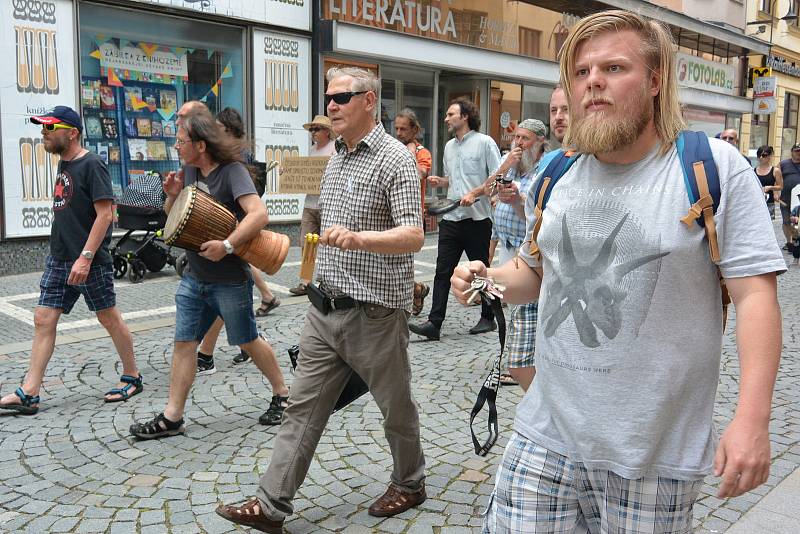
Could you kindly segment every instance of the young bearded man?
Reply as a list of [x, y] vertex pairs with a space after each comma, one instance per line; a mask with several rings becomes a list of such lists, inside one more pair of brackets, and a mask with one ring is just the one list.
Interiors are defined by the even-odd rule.
[[[780, 356], [781, 322], [776, 292], [776, 273], [786, 270], [753, 172], [732, 145], [709, 139], [723, 190], [715, 219], [721, 258], [717, 266], [711, 261], [704, 229], [680, 223], [689, 203], [675, 141], [684, 125], [677, 98], [672, 38], [662, 25], [625, 11], [608, 11], [587, 17], [574, 26], [562, 50], [561, 82], [569, 103], [570, 123], [565, 144], [583, 154], [554, 187], [537, 238], [540, 256], [522, 246], [521, 260], [488, 270], [479, 261], [457, 269], [452, 281], [455, 294], [462, 301], [474, 274], [490, 276], [506, 285], [505, 298], [514, 304], [539, 299], [539, 326], [536, 343], [536, 384], [521, 402], [491, 498], [484, 528], [489, 532], [691, 532], [693, 507], [704, 477], [712, 471], [722, 478], [718, 495], [723, 498], [739, 495], [767, 481], [770, 460], [769, 425], [772, 393]], [[718, 444], [712, 421], [721, 355], [723, 319], [718, 271], [723, 277], [736, 308], [736, 331], [741, 372], [739, 401], [733, 418]]]

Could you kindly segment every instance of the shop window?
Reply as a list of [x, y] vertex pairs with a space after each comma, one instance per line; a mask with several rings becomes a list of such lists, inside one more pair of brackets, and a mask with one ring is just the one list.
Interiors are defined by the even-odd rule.
[[759, 0], [758, 4], [759, 6], [759, 10], [764, 13], [770, 14], [771, 12], [771, 8], [773, 1], [774, 0]]
[[524, 27], [519, 27], [519, 54], [524, 56], [533, 57], [540, 57], [540, 53], [541, 31]]
[[[800, 28], [800, 17], [795, 17], [795, 18], [787, 20], [787, 24], [791, 27], [795, 29]], [[800, 13], [800, 0], [793, 0], [792, 5], [793, 7], [792, 12], [796, 14]]]
[[164, 173], [178, 169], [180, 164], [175, 147], [177, 109], [188, 100], [205, 101], [213, 114], [230, 105], [247, 116], [243, 106], [243, 88], [244, 78], [242, 59], [243, 36], [242, 29], [163, 15], [86, 4], [81, 6], [80, 23], [81, 86], [80, 91], [86, 148], [96, 152], [107, 162], [116, 194], [120, 194], [130, 181], [148, 172]]
[[464, 44], [468, 44], [472, 46], [482, 46], [480, 42], [480, 37], [482, 32], [481, 27], [481, 20], [488, 17], [488, 12], [470, 10], [466, 9], [462, 10], [452, 9], [457, 35], [461, 36], [460, 42]]
[[[539, 119], [548, 126], [548, 132], [552, 134], [549, 123], [549, 103], [553, 87], [526, 85], [523, 88], [523, 102], [522, 119], [532, 118]], [[560, 145], [551, 135], [549, 144], [551, 148], [555, 148]]]
[[800, 95], [786, 92], [784, 103], [784, 113], [782, 137], [781, 150], [781, 158], [789, 157], [791, 148], [797, 140], [798, 112], [800, 109]]
[[769, 132], [770, 114], [752, 114], [750, 140], [749, 145], [749, 149], [754, 150], [764, 145], [769, 145]]

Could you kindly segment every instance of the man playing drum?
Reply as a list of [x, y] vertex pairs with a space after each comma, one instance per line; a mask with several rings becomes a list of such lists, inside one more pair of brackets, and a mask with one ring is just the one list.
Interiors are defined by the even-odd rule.
[[198, 344], [218, 315], [225, 323], [229, 343], [247, 351], [271, 384], [273, 395], [267, 414], [278, 424], [288, 399], [288, 389], [270, 344], [258, 336], [252, 304], [253, 282], [247, 262], [235, 255], [235, 251], [251, 241], [268, 221], [267, 209], [258, 196], [249, 173], [240, 160], [241, 148], [236, 140], [228, 136], [207, 110], [199, 110], [183, 118], [176, 137], [175, 146], [184, 165], [180, 173], [169, 173], [162, 186], [167, 195], [165, 209], [169, 214], [184, 186], [196, 185], [236, 215], [239, 223], [225, 240], [208, 240], [201, 245], [199, 252], [187, 251], [188, 264], [176, 293], [176, 327], [168, 404], [163, 412], [150, 421], [135, 424], [130, 427], [131, 434], [142, 439], [154, 439], [184, 433], [184, 407], [197, 370], [196, 353]]

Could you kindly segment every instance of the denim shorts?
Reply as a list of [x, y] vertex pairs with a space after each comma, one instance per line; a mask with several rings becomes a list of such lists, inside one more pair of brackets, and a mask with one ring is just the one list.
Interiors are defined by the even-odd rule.
[[69, 314], [77, 300], [82, 294], [90, 311], [96, 312], [115, 307], [116, 299], [113, 280], [113, 268], [111, 264], [91, 266], [87, 280], [81, 285], [69, 285], [67, 281], [74, 262], [70, 261], [56, 260], [47, 255], [45, 269], [40, 282], [40, 296], [37, 306], [51, 308], [62, 309], [64, 314]]
[[236, 283], [213, 283], [200, 281], [187, 274], [181, 280], [175, 296], [176, 314], [175, 341], [201, 341], [218, 316], [224, 319], [228, 343], [236, 346], [251, 342], [258, 337], [253, 306], [253, 280]]

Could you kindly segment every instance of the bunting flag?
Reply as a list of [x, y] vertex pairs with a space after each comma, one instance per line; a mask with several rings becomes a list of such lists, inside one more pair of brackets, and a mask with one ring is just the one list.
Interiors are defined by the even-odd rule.
[[119, 39], [119, 48], [121, 48], [130, 47], [132, 43], [129, 40], [125, 39]]
[[233, 70], [232, 72], [231, 62], [229, 61], [223, 70], [221, 75], [220, 78], [229, 78], [233, 76]]
[[131, 92], [130, 98], [133, 109], [137, 111], [149, 106], [144, 100], [132, 93]]
[[175, 109], [171, 108], [157, 108], [157, 110], [161, 117], [166, 121], [171, 120], [172, 118], [175, 114]]
[[111, 37], [108, 37], [102, 34], [98, 34], [94, 36], [94, 41], [95, 43], [98, 47], [103, 44], [109, 41]]
[[158, 50], [159, 46], [158, 44], [140, 42], [138, 46], [143, 50], [148, 57], [150, 57]]
[[113, 86], [122, 87], [123, 84], [113, 68], [107, 68], [107, 76], [108, 80], [107, 82], [109, 86]]
[[172, 52], [179, 56], [184, 54], [187, 50], [187, 48], [181, 47], [174, 47], [172, 50]]
[[89, 56], [95, 58], [99, 60], [102, 59], [102, 55], [99, 49], [96, 49], [89, 54]]
[[207, 59], [209, 59], [210, 60], [215, 51], [213, 50], [207, 50]]

